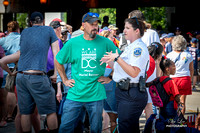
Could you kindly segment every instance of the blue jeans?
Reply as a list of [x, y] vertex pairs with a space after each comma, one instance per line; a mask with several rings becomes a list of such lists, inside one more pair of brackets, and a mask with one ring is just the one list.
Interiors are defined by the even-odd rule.
[[102, 118], [103, 104], [103, 100], [96, 101], [92, 102], [80, 102], [74, 101], [67, 99], [66, 100], [63, 107], [63, 113], [61, 117], [61, 124], [59, 129], [59, 133], [73, 133], [78, 119], [80, 115], [81, 115], [84, 110], [83, 107], [85, 107], [87, 111], [89, 116], [90, 126], [90, 132], [93, 133], [101, 133], [102, 127]]
[[177, 112], [174, 108], [174, 101], [170, 101], [166, 106], [161, 108], [160, 110], [160, 114], [166, 119], [175, 118], [177, 114]]
[[[104, 109], [108, 114], [108, 112], [111, 113], [115, 113], [116, 115], [117, 111], [116, 98], [115, 96], [116, 82], [113, 81], [113, 79], [110, 83], [106, 84], [104, 84], [105, 90], [106, 88], [106, 93], [107, 99], [104, 100]], [[104, 75], [106, 77], [110, 76], [109, 75], [112, 71], [112, 69], [110, 68], [106, 68]]]

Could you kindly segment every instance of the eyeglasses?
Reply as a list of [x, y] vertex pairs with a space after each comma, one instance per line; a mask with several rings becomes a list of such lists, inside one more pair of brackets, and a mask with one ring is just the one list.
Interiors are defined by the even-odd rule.
[[136, 16], [132, 16], [134, 17], [131, 17], [131, 19], [135, 19], [138, 26], [139, 26], [139, 24], [138, 20]]
[[92, 17], [97, 17], [98, 19], [99, 15], [100, 14], [96, 13], [88, 12], [83, 19], [82, 21], [83, 23], [88, 15]]

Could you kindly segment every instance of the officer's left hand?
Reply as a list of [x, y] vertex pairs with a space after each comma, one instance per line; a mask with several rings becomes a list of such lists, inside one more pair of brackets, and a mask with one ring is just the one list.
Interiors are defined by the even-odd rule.
[[100, 65], [102, 65], [104, 63], [108, 63], [115, 60], [115, 58], [119, 56], [118, 51], [116, 48], [116, 53], [112, 53], [112, 51], [110, 52], [105, 52], [108, 54], [103, 56], [105, 57], [102, 57], [101, 61], [100, 59], [101, 63]]
[[101, 76], [100, 78], [99, 76], [98, 82], [101, 82], [101, 84], [107, 84], [111, 82], [112, 80], [108, 77]]

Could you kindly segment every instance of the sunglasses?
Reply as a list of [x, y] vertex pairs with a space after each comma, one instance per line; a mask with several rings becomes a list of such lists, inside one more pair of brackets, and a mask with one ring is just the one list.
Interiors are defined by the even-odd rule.
[[137, 18], [138, 17], [134, 16], [132, 17], [131, 18], [131, 19], [135, 19], [138, 26], [139, 28], [139, 23]]
[[158, 43], [154, 42], [150, 44], [153, 45], [157, 48], [158, 48]]
[[93, 17], [94, 16], [98, 18], [99, 16], [99, 14], [97, 13], [88, 12], [83, 19], [82, 23], [83, 22], [84, 22], [86, 17], [89, 15], [89, 16]]

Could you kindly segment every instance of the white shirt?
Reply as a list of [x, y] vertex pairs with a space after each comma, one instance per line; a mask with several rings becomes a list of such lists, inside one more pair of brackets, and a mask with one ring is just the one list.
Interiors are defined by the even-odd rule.
[[[141, 70], [137, 77], [133, 78], [126, 73], [116, 61], [114, 64], [114, 68], [113, 79], [115, 82], [119, 82], [121, 79], [125, 79], [129, 78], [131, 79], [130, 83], [139, 83], [139, 78], [140, 76], [144, 76], [146, 68], [146, 65], [149, 59], [149, 53], [145, 43], [140, 39], [137, 39], [132, 43], [128, 45], [125, 49], [125, 50], [121, 55], [120, 57], [128, 64], [132, 66], [136, 66], [137, 67]], [[148, 66], [147, 69], [148, 71]]]
[[152, 42], [156, 42], [160, 43], [160, 40], [158, 34], [155, 30], [149, 29], [147, 29], [145, 33], [144, 31], [144, 34], [142, 38], [142, 41], [146, 44], [147, 48], [150, 44], [151, 45]]
[[[189, 64], [193, 61], [192, 55], [188, 52], [184, 52], [186, 51], [182, 52], [181, 53], [180, 57], [175, 64], [176, 68], [176, 72], [175, 75], [170, 75], [170, 77], [179, 77], [190, 76]], [[167, 58], [168, 58], [174, 62], [175, 62], [176, 59], [179, 55], [180, 54], [174, 51], [170, 52], [167, 56]]]

